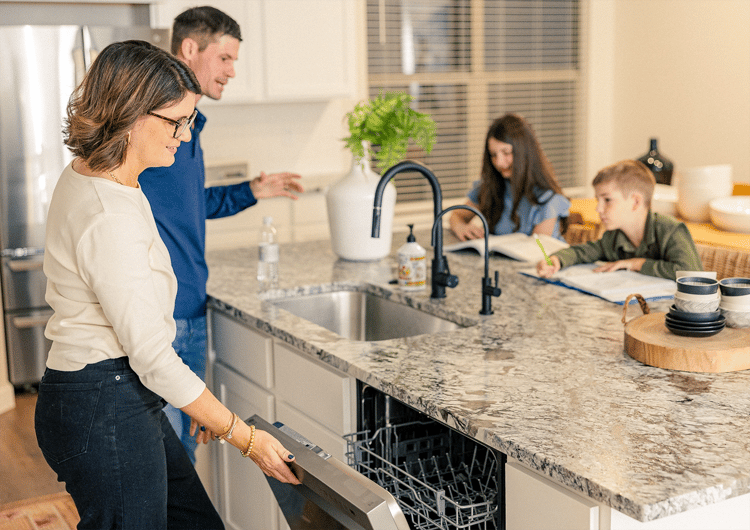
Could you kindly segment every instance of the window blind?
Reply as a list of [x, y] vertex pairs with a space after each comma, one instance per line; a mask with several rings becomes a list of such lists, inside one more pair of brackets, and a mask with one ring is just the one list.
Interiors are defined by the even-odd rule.
[[[531, 124], [563, 187], [584, 184], [580, 171], [582, 155], [580, 54], [579, 37], [579, 0], [367, 0], [369, 90], [372, 98], [382, 91], [403, 91], [415, 97], [413, 109], [433, 115], [438, 131], [437, 143], [429, 155], [415, 146], [406, 156], [428, 166], [440, 180], [444, 198], [464, 197], [479, 176], [487, 128], [494, 119], [507, 112], [515, 112], [524, 116]], [[418, 201], [432, 198], [429, 184], [420, 174], [401, 174], [396, 177], [399, 202]]]

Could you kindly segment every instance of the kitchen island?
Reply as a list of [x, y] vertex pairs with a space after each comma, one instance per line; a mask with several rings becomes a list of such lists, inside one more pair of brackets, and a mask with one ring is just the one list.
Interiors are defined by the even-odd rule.
[[[480, 317], [483, 263], [477, 255], [448, 254], [451, 271], [461, 279], [442, 301], [429, 300], [429, 287], [421, 293], [403, 293], [389, 282], [396, 277], [395, 255], [376, 262], [357, 263], [338, 260], [327, 241], [281, 245], [279, 291], [257, 295], [255, 277], [256, 249], [214, 251], [208, 254], [210, 307], [274, 337], [346, 374], [375, 387], [431, 417], [494, 448], [555, 483], [639, 521], [652, 521], [744, 495], [741, 510], [749, 501], [750, 484], [750, 372], [709, 374], [669, 371], [644, 365], [628, 356], [623, 349], [622, 306], [521, 275], [518, 270], [528, 265], [492, 257], [490, 271], [499, 270], [502, 295], [492, 300], [494, 316]], [[339, 289], [365, 290], [452, 320], [464, 327], [454, 331], [376, 342], [352, 342], [267, 303], [262, 297], [302, 294]], [[641, 313], [636, 304], [629, 309], [630, 319]], [[665, 310], [666, 302], [653, 308]]]

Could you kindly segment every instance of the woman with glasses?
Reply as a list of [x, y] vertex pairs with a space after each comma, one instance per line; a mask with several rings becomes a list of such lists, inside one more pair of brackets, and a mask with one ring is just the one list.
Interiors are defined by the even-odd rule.
[[189, 68], [169, 54], [140, 40], [112, 44], [102, 51], [69, 102], [64, 141], [76, 157], [63, 171], [54, 191], [48, 214], [44, 268], [48, 281], [46, 297], [54, 311], [45, 333], [52, 343], [40, 388], [35, 416], [36, 437], [46, 459], [73, 498], [81, 518], [78, 528], [107, 529], [224, 528], [191, 463], [161, 407], [167, 402], [182, 410], [204, 427], [195, 436], [205, 444], [212, 436], [231, 444], [268, 474], [284, 482], [299, 483], [286, 464], [294, 458], [269, 434], [250, 427], [218, 401], [172, 349], [176, 326], [172, 316], [177, 286], [166, 247], [161, 240], [148, 203], [137, 182], [144, 168], [171, 165], [179, 142], [189, 140], [199, 83]]

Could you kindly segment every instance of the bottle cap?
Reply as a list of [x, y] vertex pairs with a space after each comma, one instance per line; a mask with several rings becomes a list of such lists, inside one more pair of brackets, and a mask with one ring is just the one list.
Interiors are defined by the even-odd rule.
[[407, 237], [407, 243], [414, 242], [417, 240], [413, 234], [413, 224], [408, 224], [407, 226], [409, 227], [410, 231], [409, 235]]

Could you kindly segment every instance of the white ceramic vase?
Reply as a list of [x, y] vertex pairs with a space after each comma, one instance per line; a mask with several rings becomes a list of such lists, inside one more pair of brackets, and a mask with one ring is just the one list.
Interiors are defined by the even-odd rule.
[[381, 176], [372, 170], [369, 159], [365, 156], [362, 160], [354, 158], [349, 174], [329, 188], [326, 196], [328, 216], [333, 250], [341, 258], [353, 261], [372, 261], [381, 259], [391, 253], [394, 210], [396, 198], [396, 189], [392, 182], [388, 183], [384, 191], [381, 214], [380, 238], [371, 238], [374, 197]]

